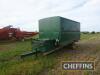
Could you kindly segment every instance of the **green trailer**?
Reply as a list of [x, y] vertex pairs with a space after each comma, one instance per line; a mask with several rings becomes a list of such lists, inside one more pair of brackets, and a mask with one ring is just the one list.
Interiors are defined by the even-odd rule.
[[[53, 49], [58, 46], [64, 46], [70, 44], [79, 40], [80, 38], [80, 23], [75, 21], [64, 18], [59, 16], [54, 16], [56, 17], [52, 17], [41, 19], [39, 21], [39, 37], [38, 42], [42, 41], [42, 46], [38, 47], [38, 51], [44, 52], [49, 51]], [[34, 49], [34, 44], [33, 46], [33, 51]]]
[[80, 38], [80, 23], [75, 21], [71, 20], [58, 16], [53, 16], [55, 17], [51, 17], [42, 19], [39, 20], [39, 39], [32, 40], [32, 50], [33, 54], [35, 52], [44, 52], [42, 53], [47, 52], [52, 52], [52, 50], [58, 50], [58, 49], [70, 44], [79, 40]]

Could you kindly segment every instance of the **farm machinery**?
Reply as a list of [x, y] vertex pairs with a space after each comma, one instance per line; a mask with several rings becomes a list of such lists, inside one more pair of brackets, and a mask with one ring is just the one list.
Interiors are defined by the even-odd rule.
[[71, 20], [58, 16], [53, 16], [55, 17], [51, 17], [42, 19], [39, 20], [39, 39], [36, 39], [32, 40], [32, 51], [28, 53], [22, 54], [21, 57], [24, 57], [28, 55], [35, 54], [37, 55], [38, 52], [43, 53], [43, 55], [46, 55], [53, 52], [54, 51], [58, 50], [62, 48], [67, 45], [71, 44], [78, 41], [80, 38], [80, 23], [75, 21]]
[[28, 37], [31, 37], [39, 33], [37, 32], [32, 32], [22, 31], [18, 28], [14, 28], [10, 25], [5, 27], [1, 29], [0, 30], [0, 40], [7, 40], [15, 38], [16, 40], [20, 40], [24, 39]]

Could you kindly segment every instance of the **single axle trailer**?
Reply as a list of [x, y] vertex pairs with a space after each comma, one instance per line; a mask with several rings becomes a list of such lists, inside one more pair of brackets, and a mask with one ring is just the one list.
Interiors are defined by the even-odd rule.
[[[32, 40], [32, 53], [30, 53], [30, 54], [34, 53], [32, 54], [40, 52], [44, 54], [45, 55], [53, 52], [54, 51], [58, 50], [62, 48], [63, 48], [63, 47], [78, 41], [79, 39], [80, 41], [80, 23], [72, 20], [68, 19], [58, 16], [53, 16], [55, 17], [51, 17], [42, 19], [39, 20], [39, 39]], [[27, 54], [23, 54], [22, 57], [29, 55], [28, 52]]]

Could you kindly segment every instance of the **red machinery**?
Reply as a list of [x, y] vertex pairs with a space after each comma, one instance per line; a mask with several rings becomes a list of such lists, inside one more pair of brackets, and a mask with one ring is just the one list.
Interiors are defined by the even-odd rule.
[[1, 29], [0, 30], [0, 40], [6, 40], [10, 39], [15, 38], [18, 40], [19, 40], [23, 39], [27, 37], [31, 37], [39, 33], [37, 32], [33, 32], [21, 31], [21, 30], [17, 28], [13, 28], [12, 26], [7, 26]]

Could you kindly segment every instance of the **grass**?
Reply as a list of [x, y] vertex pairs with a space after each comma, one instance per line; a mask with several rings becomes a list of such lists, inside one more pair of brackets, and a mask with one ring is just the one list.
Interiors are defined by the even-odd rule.
[[2, 50], [0, 50], [0, 61], [12, 59], [13, 58], [20, 55], [22, 53], [26, 51], [31, 50], [31, 46], [30, 41], [27, 41], [23, 42], [14, 42], [3, 45], [1, 43], [0, 48], [5, 48]]
[[52, 68], [52, 67], [54, 64], [56, 62], [54, 57], [56, 56], [54, 55], [50, 55], [43, 57], [45, 56], [38, 56], [36, 60], [35, 56], [25, 57], [27, 58], [21, 59], [19, 58], [21, 53], [27, 52], [31, 50], [31, 45], [29, 40], [27, 41], [21, 42], [21, 41], [9, 43], [0, 43], [0, 49], [1, 47], [0, 52], [0, 75], [36, 75], [42, 71], [43, 69], [48, 68]]
[[2, 63], [2, 66], [0, 66], [1, 67], [0, 71], [1, 75], [36, 75], [44, 69], [47, 68], [52, 68], [52, 65], [54, 64], [51, 64], [55, 62], [50, 63], [52, 62], [50, 61], [54, 61], [53, 57], [50, 57], [50, 55], [48, 60], [47, 58], [49, 57], [43, 57], [36, 59], [38, 60], [31, 59], [33, 58], [29, 59], [31, 58], [27, 59], [29, 58], [22, 60], [14, 60], [7, 62]]
[[[54, 53], [50, 55], [46, 56], [38, 56], [36, 60], [34, 55], [32, 56], [26, 57], [25, 59], [21, 59], [19, 58], [20, 54], [22, 54], [23, 53], [31, 50], [31, 45], [30, 40], [27, 41], [22, 42], [20, 41], [8, 43], [0, 43], [0, 75], [36, 75], [40, 73], [45, 69], [52, 69], [53, 67], [57, 62], [57, 55]], [[99, 38], [100, 36], [100, 34], [83, 34], [81, 35], [81, 39], [82, 41], [87, 40], [85, 41], [90, 40], [94, 40]]]
[[100, 33], [92, 34], [88, 33], [90, 34], [82, 34], [81, 32], [81, 39], [82, 41], [87, 40], [87, 41], [90, 40], [95, 40], [100, 39]]

